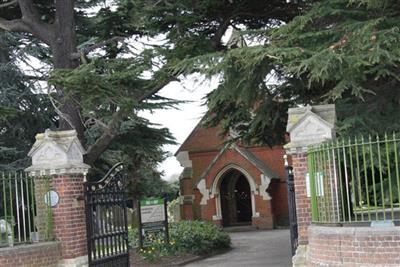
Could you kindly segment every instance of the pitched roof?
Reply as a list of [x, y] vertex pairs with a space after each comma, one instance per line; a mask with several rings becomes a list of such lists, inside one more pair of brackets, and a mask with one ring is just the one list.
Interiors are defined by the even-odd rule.
[[264, 175], [270, 178], [278, 178], [279, 176], [269, 167], [265, 164], [265, 162], [260, 159], [249, 150], [235, 145], [235, 150], [250, 162], [256, 166]]
[[75, 143], [82, 154], [85, 154], [86, 152], [79, 141], [75, 130], [57, 131], [53, 131], [46, 129], [45, 133], [41, 133], [36, 135], [36, 140], [31, 149], [28, 153], [28, 156], [31, 156], [45, 144], [45, 143], [50, 142], [56, 145], [60, 148], [67, 153], [71, 146]]
[[196, 185], [201, 180], [207, 176], [218, 160], [228, 149], [232, 149], [238, 153], [251, 163], [266, 176], [270, 178], [278, 178], [279, 176], [260, 159], [249, 150], [245, 148], [237, 146], [236, 144], [227, 144], [222, 148], [218, 154], [211, 162], [204, 172], [197, 179], [194, 183]]
[[305, 117], [309, 114], [315, 115], [315, 118], [319, 119], [320, 121], [330, 125], [335, 125], [336, 120], [335, 105], [331, 104], [332, 105], [322, 105], [310, 106], [295, 108], [290, 108], [289, 113], [287, 127], [287, 132], [288, 132], [301, 122]]
[[220, 126], [212, 127], [207, 128], [203, 126], [203, 118], [196, 126], [179, 148], [175, 154], [175, 157], [179, 152], [183, 151], [196, 152], [207, 151], [220, 150], [224, 146], [225, 138], [221, 136], [222, 130]]

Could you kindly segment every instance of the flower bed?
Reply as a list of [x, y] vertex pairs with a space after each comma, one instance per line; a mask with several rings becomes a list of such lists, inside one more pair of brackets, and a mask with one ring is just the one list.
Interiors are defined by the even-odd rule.
[[229, 235], [221, 230], [222, 229], [209, 222], [193, 221], [183, 221], [179, 222], [170, 223], [170, 240], [167, 244], [161, 236], [153, 236], [149, 237], [149, 246], [143, 249], [138, 249], [138, 235], [137, 229], [130, 230], [130, 242], [133, 247], [137, 248], [140, 255], [149, 262], [154, 262], [166, 257], [188, 255], [205, 255], [213, 253], [216, 251], [230, 248], [231, 241]]

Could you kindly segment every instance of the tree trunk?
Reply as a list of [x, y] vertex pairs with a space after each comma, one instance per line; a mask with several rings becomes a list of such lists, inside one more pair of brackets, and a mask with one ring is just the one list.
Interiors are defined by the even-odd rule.
[[[75, 23], [74, 12], [74, 0], [56, 0], [55, 4], [56, 8], [55, 33], [55, 37], [51, 44], [51, 48], [53, 56], [54, 69], [73, 69], [79, 67], [79, 62], [77, 59], [73, 59], [71, 55], [77, 52]], [[79, 140], [83, 145], [85, 144], [84, 133], [84, 126], [80, 114], [80, 109], [71, 98], [66, 98], [64, 88], [57, 86], [56, 89], [59, 101], [61, 101], [60, 112], [65, 115], [59, 117], [59, 130], [75, 129], [77, 132]], [[79, 101], [76, 96], [73, 97]]]

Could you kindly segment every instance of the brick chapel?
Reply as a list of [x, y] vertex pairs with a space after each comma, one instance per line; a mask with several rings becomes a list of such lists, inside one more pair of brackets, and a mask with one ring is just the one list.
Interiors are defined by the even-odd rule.
[[204, 128], [200, 122], [177, 151], [175, 155], [184, 169], [180, 177], [180, 207], [181, 219], [190, 220], [198, 219], [210, 221], [223, 227], [249, 225], [262, 229], [271, 229], [278, 226], [288, 225], [287, 189], [284, 165], [284, 152], [283, 147], [245, 146], [239, 143], [226, 143], [228, 136], [222, 137], [220, 127]]

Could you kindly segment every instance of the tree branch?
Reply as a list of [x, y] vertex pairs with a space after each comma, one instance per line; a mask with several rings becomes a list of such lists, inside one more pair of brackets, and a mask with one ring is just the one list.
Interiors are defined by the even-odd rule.
[[25, 78], [30, 80], [43, 81], [48, 81], [49, 77], [50, 76], [42, 76], [28, 75], [24, 75]]
[[29, 32], [30, 30], [29, 26], [25, 24], [23, 20], [19, 19], [12, 20], [8, 20], [1, 18], [0, 19], [0, 28], [7, 31], [24, 32]]
[[221, 50], [220, 47], [222, 36], [224, 35], [230, 24], [231, 17], [226, 17], [221, 23], [219, 27], [215, 33], [211, 40], [213, 48], [217, 51]]
[[84, 48], [79, 51], [79, 52], [71, 54], [71, 59], [78, 59], [82, 56], [80, 55], [85, 55], [96, 49], [97, 49], [112, 43], [122, 42], [126, 37], [113, 37], [113, 38], [106, 40], [103, 41], [92, 45]]
[[[118, 135], [119, 130], [124, 118], [127, 114], [126, 110], [121, 109], [115, 112], [111, 120], [107, 125], [105, 129], [106, 129], [100, 137], [96, 140], [94, 144], [89, 147], [85, 156], [85, 163], [91, 165], [95, 162], [100, 155], [107, 149], [110, 144]], [[161, 83], [157, 85], [151, 90], [140, 96], [137, 99], [138, 102], [142, 102], [150, 96], [156, 93], [172, 81], [177, 81], [176, 77], [170, 77], [170, 78]]]
[[52, 25], [45, 23], [40, 20], [40, 14], [36, 8], [35, 8], [32, 0], [17, 0], [22, 14], [22, 21], [27, 25], [29, 30], [25, 31], [32, 34], [48, 45], [51, 45], [51, 43], [54, 38], [54, 31]]
[[9, 2], [7, 2], [0, 4], [0, 8], [3, 8], [11, 6], [18, 4], [18, 0], [13, 0]]

